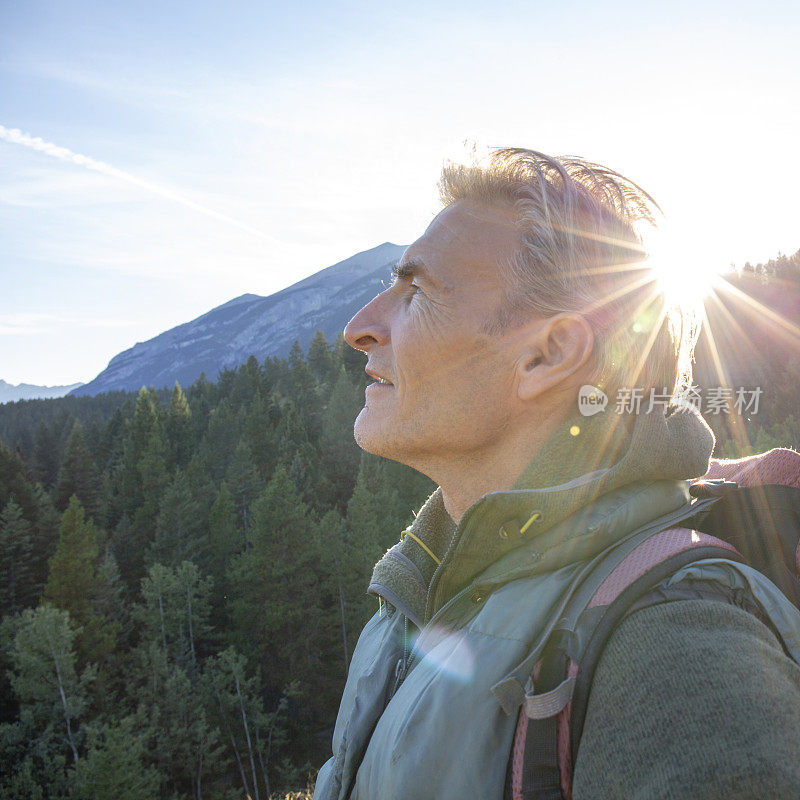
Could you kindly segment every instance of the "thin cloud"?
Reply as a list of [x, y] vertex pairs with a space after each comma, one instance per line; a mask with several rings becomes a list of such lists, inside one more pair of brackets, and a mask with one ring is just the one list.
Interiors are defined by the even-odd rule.
[[22, 336], [53, 332], [66, 327], [77, 328], [100, 328], [104, 329], [134, 327], [141, 324], [142, 319], [134, 319], [128, 320], [120, 318], [98, 317], [79, 318], [43, 313], [16, 313], [0, 315], [0, 336]]
[[78, 153], [39, 138], [31, 136], [18, 129], [10, 129], [0, 124], [0, 139], [12, 144], [17, 144], [41, 152], [65, 162], [74, 164], [120, 180], [182, 205], [200, 213], [228, 224], [280, 247], [280, 242], [270, 235], [219, 212], [199, 204], [174, 191], [146, 181], [106, 163]]

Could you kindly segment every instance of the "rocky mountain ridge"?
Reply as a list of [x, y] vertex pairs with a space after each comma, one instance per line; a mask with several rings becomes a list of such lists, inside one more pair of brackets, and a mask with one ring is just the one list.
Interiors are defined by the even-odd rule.
[[92, 395], [115, 390], [137, 390], [143, 386], [170, 387], [176, 380], [182, 385], [189, 385], [202, 373], [214, 381], [219, 371], [243, 363], [251, 354], [262, 360], [268, 356], [286, 356], [295, 340], [305, 349], [318, 329], [332, 342], [355, 312], [381, 290], [381, 282], [387, 280], [391, 268], [401, 256], [404, 247], [387, 242], [320, 271], [287, 288], [268, 296], [245, 294], [219, 306], [191, 321], [176, 327], [118, 354], [94, 380], [75, 389], [73, 395]]

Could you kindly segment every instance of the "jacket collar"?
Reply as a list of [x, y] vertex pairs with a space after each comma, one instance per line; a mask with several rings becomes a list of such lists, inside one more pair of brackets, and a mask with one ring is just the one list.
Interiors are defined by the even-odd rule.
[[[553, 569], [589, 555], [586, 548], [599, 552], [633, 527], [630, 523], [632, 506], [646, 509], [652, 519], [677, 508], [687, 495], [686, 488], [675, 485], [706, 473], [714, 442], [713, 434], [694, 408], [681, 408], [668, 417], [656, 413], [636, 415], [627, 428], [617, 416], [568, 419], [527, 466], [512, 490], [489, 493], [472, 505], [457, 527], [446, 513], [438, 488], [422, 508], [409, 530], [416, 537], [406, 536], [377, 563], [368, 590], [396, 606], [419, 627], [460, 590], [491, 566], [519, 548], [520, 559], [548, 552], [547, 564]], [[580, 549], [568, 531], [583, 535]]]

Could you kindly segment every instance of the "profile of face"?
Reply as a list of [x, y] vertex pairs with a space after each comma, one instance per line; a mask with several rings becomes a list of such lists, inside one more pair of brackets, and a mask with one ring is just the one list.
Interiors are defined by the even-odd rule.
[[438, 214], [423, 235], [406, 250], [397, 268], [394, 283], [360, 310], [347, 325], [344, 336], [349, 344], [367, 355], [366, 372], [376, 380], [366, 388], [364, 406], [355, 423], [355, 437], [362, 449], [415, 466], [437, 458], [480, 458], [482, 450], [494, 445], [517, 411], [517, 364], [521, 356], [518, 333], [512, 328], [498, 334], [487, 327], [503, 304], [503, 279], [497, 265], [514, 254], [520, 244], [512, 210], [459, 200]]

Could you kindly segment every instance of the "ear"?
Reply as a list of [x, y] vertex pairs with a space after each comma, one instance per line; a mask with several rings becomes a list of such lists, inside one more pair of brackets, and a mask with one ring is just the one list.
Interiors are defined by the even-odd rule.
[[521, 400], [531, 400], [566, 382], [588, 362], [594, 346], [594, 333], [585, 318], [579, 314], [567, 312], [542, 320], [535, 330], [531, 331], [527, 344], [527, 350], [517, 362], [518, 395]]

